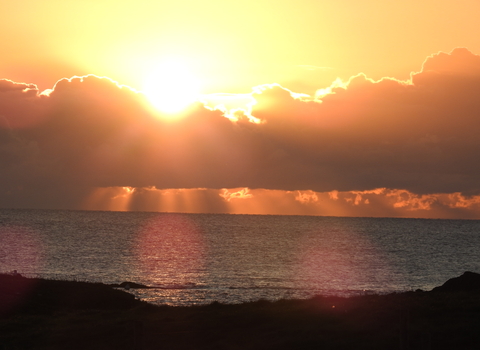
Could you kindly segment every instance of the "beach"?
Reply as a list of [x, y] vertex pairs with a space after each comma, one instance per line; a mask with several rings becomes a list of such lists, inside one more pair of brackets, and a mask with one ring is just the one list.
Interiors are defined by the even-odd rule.
[[466, 273], [431, 291], [415, 291], [382, 295], [365, 295], [346, 298], [318, 296], [304, 300], [259, 301], [239, 304], [223, 304], [216, 302], [209, 305], [182, 307], [154, 305], [138, 300], [131, 294], [120, 288], [98, 283], [33, 279], [9, 275], [0, 275], [1, 314], [0, 323], [0, 345], [4, 349], [293, 349], [475, 349], [480, 345], [480, 321], [479, 274]]

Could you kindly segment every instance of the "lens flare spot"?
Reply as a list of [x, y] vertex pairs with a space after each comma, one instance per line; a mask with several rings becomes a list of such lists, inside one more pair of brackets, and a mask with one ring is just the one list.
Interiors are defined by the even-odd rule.
[[37, 232], [28, 228], [16, 226], [6, 226], [0, 228], [0, 271], [3, 273], [10, 272], [10, 276], [3, 276], [1, 281], [10, 292], [1, 297], [4, 299], [0, 304], [0, 316], [5, 312], [25, 302], [34, 287], [36, 280], [20, 278], [20, 274], [29, 277], [34, 276], [40, 273], [45, 258], [42, 242]]

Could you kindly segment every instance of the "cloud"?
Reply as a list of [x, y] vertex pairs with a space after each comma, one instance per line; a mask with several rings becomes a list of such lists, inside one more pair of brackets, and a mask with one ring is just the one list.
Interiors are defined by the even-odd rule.
[[[95, 191], [104, 188], [104, 198], [110, 197], [119, 188], [135, 188], [128, 208], [151, 208], [141, 201], [159, 201], [158, 190], [205, 188], [201, 198], [208, 199], [215, 210], [224, 210], [232, 203], [217, 205], [218, 190], [226, 189], [225, 196], [249, 201], [259, 189], [288, 193], [299, 208], [321, 202], [320, 193], [332, 203], [343, 193], [353, 194], [351, 204], [372, 206], [378, 198], [367, 192], [377, 189], [400, 189], [418, 197], [415, 206], [408, 195], [395, 209], [436, 205], [439, 200], [429, 201], [431, 194], [457, 194], [457, 203], [466, 203], [480, 193], [480, 164], [477, 160], [480, 149], [480, 57], [464, 49], [456, 49], [449, 53], [438, 53], [427, 58], [419, 72], [412, 73], [410, 82], [388, 78], [375, 81], [360, 73], [346, 82], [336, 81], [315, 97], [296, 93], [275, 84], [255, 88], [251, 93], [230, 99], [228, 94], [216, 95], [222, 102], [220, 107], [195, 103], [181, 113], [183, 117], [170, 122], [154, 109], [143, 94], [106, 78], [87, 76], [61, 80], [49, 91], [41, 93], [34, 84], [17, 83], [0, 79], [0, 207], [82, 207]], [[246, 187], [250, 192], [237, 191]]]
[[43, 106], [43, 98], [39, 94], [37, 86], [33, 84], [17, 83], [7, 79], [0, 79], [0, 128], [19, 128], [31, 126], [38, 124], [42, 119], [42, 115], [44, 115]]
[[[316, 102], [295, 99], [278, 86], [258, 95], [252, 114], [265, 122], [261, 126], [270, 138], [279, 142], [294, 164], [296, 159], [301, 159], [304, 176], [297, 173], [297, 177], [309, 189], [327, 191], [336, 189], [347, 191], [380, 187], [408, 189], [417, 193], [454, 192], [478, 193], [479, 188], [476, 180], [480, 170], [475, 158], [480, 146], [476, 136], [480, 128], [480, 103], [477, 97], [480, 87], [478, 71], [480, 67], [479, 57], [459, 48], [448, 54], [439, 54], [429, 57], [423, 65], [430, 69], [413, 74], [411, 83], [388, 78], [374, 81], [361, 74], [351, 78], [344, 86], [334, 86], [331, 92]], [[464, 69], [459, 70], [456, 65], [467, 61], [473, 74], [467, 76]], [[309, 164], [309, 170], [304, 169], [303, 164]]]
[[158, 189], [153, 187], [145, 188], [115, 187], [94, 189], [83, 204], [82, 209], [109, 210], [127, 211], [132, 210], [171, 212], [204, 213], [268, 214], [343, 216], [392, 217], [480, 219], [480, 195], [466, 197], [459, 193], [443, 194], [429, 194], [419, 195], [406, 190], [379, 188], [373, 190], [340, 192], [288, 191], [244, 188], [238, 189]]
[[228, 202], [232, 200], [239, 199], [245, 199], [252, 198], [253, 196], [248, 188], [243, 188], [236, 191], [229, 189], [223, 189], [222, 193], [219, 195], [223, 198]]
[[453, 76], [480, 77], [480, 56], [472, 54], [467, 48], [456, 48], [450, 53], [446, 53], [442, 52], [429, 56], [422, 65], [422, 72], [424, 75], [429, 73], [436, 74], [440, 74]]
[[314, 191], [308, 190], [310, 191], [297, 191], [298, 194], [297, 195], [295, 198], [295, 200], [299, 201], [301, 203], [313, 203], [318, 201], [318, 197], [317, 195]]

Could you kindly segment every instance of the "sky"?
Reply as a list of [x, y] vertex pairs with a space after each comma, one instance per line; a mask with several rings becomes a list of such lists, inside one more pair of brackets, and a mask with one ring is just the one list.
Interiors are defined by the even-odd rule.
[[1, 55], [0, 66], [0, 207], [99, 210], [130, 210], [211, 213], [480, 219], [480, 52], [479, 1], [346, 1], [281, 0], [129, 1], [97, 1], [19, 0], [0, 4]]

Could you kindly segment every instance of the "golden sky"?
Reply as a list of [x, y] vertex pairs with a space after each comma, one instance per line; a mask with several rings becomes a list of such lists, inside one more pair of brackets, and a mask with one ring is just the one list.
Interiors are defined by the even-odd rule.
[[7, 1], [0, 5], [2, 56], [0, 66], [0, 206], [113, 210], [144, 210], [235, 213], [468, 218], [480, 219], [480, 166], [477, 159], [480, 149], [480, 28], [478, 24], [480, 2], [471, 0], [451, 1], [247, 1], [93, 1]]

